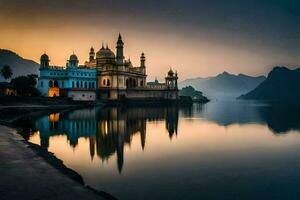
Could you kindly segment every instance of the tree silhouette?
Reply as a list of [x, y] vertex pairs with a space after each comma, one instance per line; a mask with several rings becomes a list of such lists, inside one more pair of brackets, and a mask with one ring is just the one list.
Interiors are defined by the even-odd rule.
[[39, 96], [40, 94], [40, 93], [35, 87], [36, 83], [37, 83], [36, 79], [37, 75], [30, 74], [32, 75], [23, 76], [19, 76], [15, 78], [12, 79], [11, 82], [16, 90], [17, 90], [18, 95], [23, 96]]
[[11, 78], [11, 77], [13, 74], [11, 69], [10, 66], [6, 65], [4, 65], [1, 70], [0, 73], [3, 78], [7, 80], [7, 79]]

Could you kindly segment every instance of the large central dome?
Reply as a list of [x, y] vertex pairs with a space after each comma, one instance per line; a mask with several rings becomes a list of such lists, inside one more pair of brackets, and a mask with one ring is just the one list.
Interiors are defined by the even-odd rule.
[[115, 55], [108, 47], [104, 48], [102, 45], [102, 48], [97, 52], [96, 57], [98, 59], [115, 59]]

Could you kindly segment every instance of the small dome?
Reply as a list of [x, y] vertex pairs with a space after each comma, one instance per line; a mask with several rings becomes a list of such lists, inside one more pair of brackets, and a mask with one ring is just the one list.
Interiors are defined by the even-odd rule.
[[108, 48], [103, 48], [103, 47], [97, 52], [96, 57], [96, 58], [103, 59], [115, 59], [115, 54], [107, 47]]
[[168, 73], [168, 76], [173, 76], [174, 74], [173, 70], [171, 68]]
[[47, 54], [43, 54], [40, 59], [41, 60], [45, 61], [49, 61], [49, 56]]
[[71, 61], [77, 61], [78, 59], [76, 55], [74, 54], [72, 54], [69, 59]]

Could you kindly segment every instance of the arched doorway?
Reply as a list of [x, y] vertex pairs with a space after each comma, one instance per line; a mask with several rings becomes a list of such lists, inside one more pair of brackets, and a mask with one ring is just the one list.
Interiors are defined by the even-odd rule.
[[57, 80], [50, 80], [49, 82], [48, 97], [59, 97], [60, 95], [60, 93], [59, 84]]
[[129, 88], [133, 88], [137, 87], [137, 80], [133, 78], [128, 78], [130, 79], [126, 79], [126, 87]]

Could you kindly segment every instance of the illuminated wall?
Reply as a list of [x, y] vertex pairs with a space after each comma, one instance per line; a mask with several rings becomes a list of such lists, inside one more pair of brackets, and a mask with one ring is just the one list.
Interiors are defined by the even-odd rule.
[[50, 87], [48, 91], [48, 97], [59, 97], [60, 96], [60, 92], [58, 87]]

